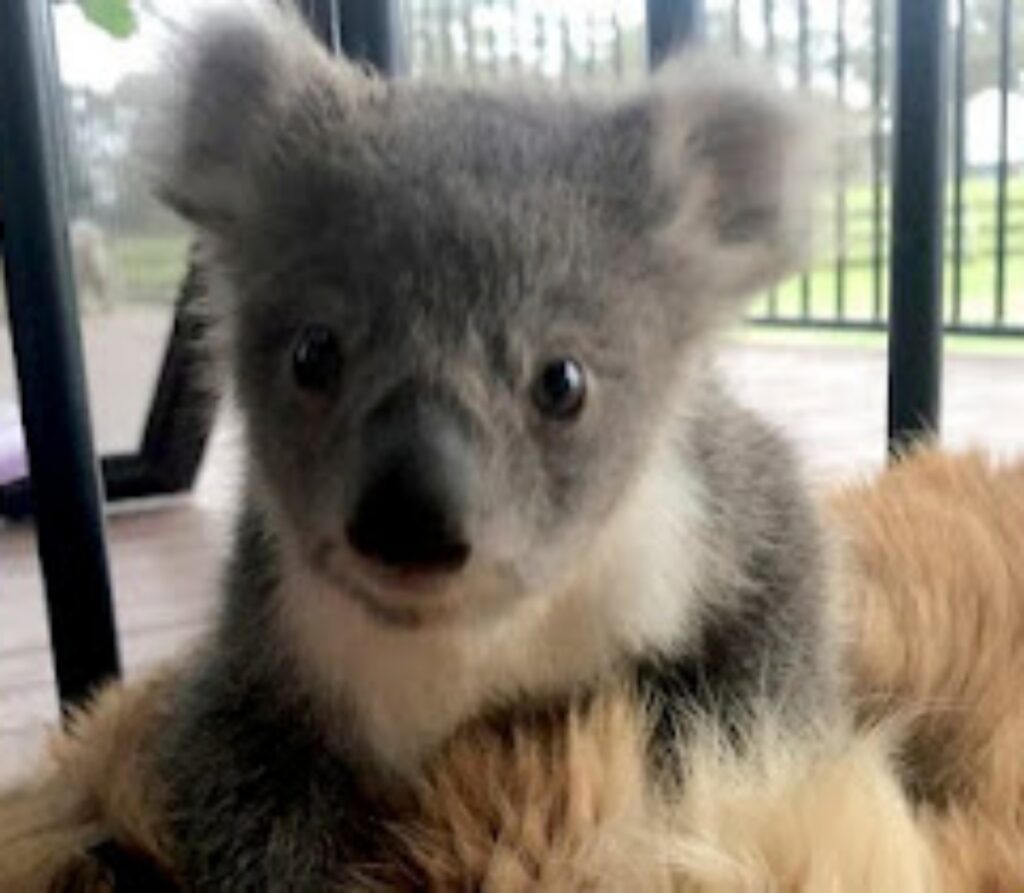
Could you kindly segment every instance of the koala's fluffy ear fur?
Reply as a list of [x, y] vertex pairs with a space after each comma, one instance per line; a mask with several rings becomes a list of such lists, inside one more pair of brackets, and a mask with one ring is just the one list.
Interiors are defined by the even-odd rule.
[[178, 40], [177, 55], [169, 67], [170, 85], [149, 128], [147, 151], [159, 195], [180, 214], [214, 233], [245, 214], [257, 183], [298, 148], [305, 152], [315, 148], [326, 121], [349, 115], [375, 86], [372, 78], [350, 64], [331, 58], [300, 21], [297, 13], [283, 11], [266, 4], [259, 8], [242, 3], [204, 15], [197, 27]]
[[739, 308], [741, 299], [795, 271], [810, 259], [816, 206], [825, 177], [836, 169], [838, 118], [828, 109], [781, 92], [768, 78], [698, 53], [672, 61], [657, 75], [644, 102], [649, 124], [642, 138], [648, 141], [646, 189], [654, 193], [646, 198], [657, 211], [654, 236], [660, 254], [669, 258], [689, 292], [715, 299], [719, 312]]

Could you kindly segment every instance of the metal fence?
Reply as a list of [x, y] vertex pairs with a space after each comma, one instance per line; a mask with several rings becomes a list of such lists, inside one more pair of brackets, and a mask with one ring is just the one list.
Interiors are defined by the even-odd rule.
[[[751, 318], [760, 323], [882, 329], [888, 324], [892, 117], [895, 0], [707, 0], [703, 25], [708, 45], [739, 56], [757, 57], [771, 64], [784, 84], [807, 87], [842, 104], [864, 134], [856, 173], [839, 178], [832, 196], [828, 239], [816, 268], [768, 293], [755, 307]], [[1024, 0], [948, 0], [950, 58], [945, 312], [947, 331], [988, 334], [1024, 334], [1024, 93], [1021, 75], [1024, 58]], [[645, 2], [633, 0], [403, 0], [402, 17], [410, 71], [413, 75], [487, 80], [527, 76], [550, 81], [609, 83], [638, 79], [647, 69]]]

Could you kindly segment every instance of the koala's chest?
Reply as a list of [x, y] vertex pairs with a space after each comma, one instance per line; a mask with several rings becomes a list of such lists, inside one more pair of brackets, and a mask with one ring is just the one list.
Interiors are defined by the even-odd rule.
[[404, 774], [411, 771], [459, 726], [487, 710], [573, 690], [600, 677], [612, 668], [616, 651], [614, 632], [597, 618], [582, 616], [578, 606], [568, 604], [528, 610], [487, 630], [461, 628], [398, 633], [380, 626], [355, 605], [336, 598], [302, 608], [303, 617], [294, 618], [292, 634], [298, 637], [296, 645], [307, 657], [307, 668], [322, 696], [340, 701], [354, 722], [356, 739], [383, 767]]
[[[286, 606], [284, 635], [315, 692], [327, 702], [329, 712], [343, 712], [354, 719], [356, 737], [374, 760], [400, 773], [412, 770], [459, 726], [489, 710], [565, 694], [590, 685], [626, 661], [646, 655], [676, 654], [693, 638], [700, 624], [706, 558], [696, 521], [673, 511], [664, 524], [652, 507], [694, 505], [657, 478], [599, 547], [592, 550], [570, 584], [556, 592], [532, 594], [506, 616], [487, 624], [453, 624], [447, 627], [398, 630], [382, 625], [359, 604], [311, 578], [290, 581], [278, 595]], [[332, 711], [331, 704], [344, 705], [344, 711]]]

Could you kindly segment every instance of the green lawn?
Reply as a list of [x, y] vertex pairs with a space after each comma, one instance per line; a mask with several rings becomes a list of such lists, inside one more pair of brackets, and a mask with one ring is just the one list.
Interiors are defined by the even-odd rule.
[[[886, 351], [888, 339], [887, 332], [879, 331], [764, 326], [755, 324], [747, 324], [729, 335], [729, 340], [740, 343], [812, 347], [826, 346], [831, 349], [849, 349]], [[944, 339], [944, 352], [949, 355], [1024, 356], [1024, 338], [999, 336], [957, 335], [947, 335]]]
[[114, 289], [119, 299], [129, 301], [172, 301], [185, 272], [188, 240], [184, 235], [162, 236], [113, 236], [110, 241], [110, 251], [115, 273]]
[[[839, 318], [866, 320], [874, 317], [876, 281], [872, 263], [874, 244], [873, 222], [874, 196], [870, 187], [859, 183], [846, 189], [845, 240], [847, 259], [841, 272], [836, 262], [835, 207], [834, 202], [823, 217], [829, 231], [821, 240], [821, 260], [804, 280], [799, 277], [781, 286], [775, 293], [775, 313], [783, 318], [803, 315], [803, 281], [809, 290], [808, 308], [810, 317], [825, 320]], [[996, 179], [975, 177], [964, 181], [962, 197], [964, 216], [961, 239], [960, 312], [964, 323], [993, 324], [996, 311]], [[1024, 326], [1024, 176], [1017, 175], [1007, 183], [1006, 261], [1004, 295], [1004, 319], [1009, 325]], [[951, 219], [947, 225], [945, 239], [947, 256], [946, 277], [947, 318], [952, 318], [954, 238]], [[889, 196], [882, 194], [882, 252], [887, 246]], [[888, 292], [888, 258], [883, 258], [880, 283], [883, 314]], [[771, 305], [767, 298], [755, 305], [755, 315], [767, 314]], [[952, 208], [952, 186], [948, 191]]]
[[[811, 318], [826, 320], [837, 318], [868, 320], [873, 318], [875, 307], [875, 277], [871, 266], [847, 266], [843, 274], [838, 273], [834, 265], [814, 269], [806, 278], [809, 295], [808, 307]], [[961, 269], [961, 319], [966, 323], [991, 324], [995, 317], [995, 265], [992, 257], [977, 257], [966, 259]], [[1004, 313], [1007, 324], [1024, 326], [1024, 253], [1007, 259]], [[781, 286], [775, 293], [775, 315], [786, 317], [800, 316], [802, 312], [802, 278], [798, 277]], [[952, 313], [952, 271], [947, 264], [946, 287], [948, 319]], [[883, 267], [881, 277], [881, 306], [884, 313], [888, 291], [888, 269]], [[766, 314], [771, 305], [767, 297], [754, 306], [755, 315]], [[840, 307], [837, 286], [841, 277], [843, 284], [843, 299]]]

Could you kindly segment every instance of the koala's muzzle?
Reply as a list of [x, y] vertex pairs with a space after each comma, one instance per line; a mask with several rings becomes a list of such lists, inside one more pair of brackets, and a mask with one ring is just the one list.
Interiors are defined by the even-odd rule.
[[465, 564], [472, 552], [467, 530], [467, 514], [473, 467], [470, 441], [457, 417], [448, 408], [411, 393], [399, 394], [381, 404], [368, 418], [363, 440], [363, 461], [345, 531], [352, 547], [364, 557], [394, 570], [413, 572], [455, 572]]

